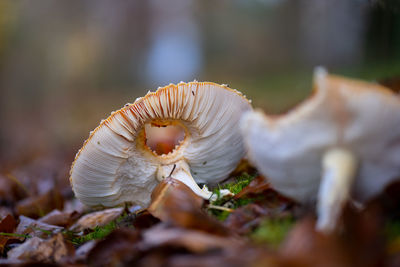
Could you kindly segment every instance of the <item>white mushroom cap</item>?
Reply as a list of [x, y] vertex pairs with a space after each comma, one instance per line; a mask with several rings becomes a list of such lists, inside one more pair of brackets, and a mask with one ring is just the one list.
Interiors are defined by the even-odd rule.
[[[366, 201], [381, 191], [387, 184], [400, 176], [400, 98], [388, 89], [380, 85], [329, 75], [324, 70], [320, 68], [316, 70], [314, 80], [315, 92], [308, 100], [287, 114], [279, 116], [268, 116], [259, 111], [245, 113], [241, 123], [241, 127], [249, 152], [250, 158], [263, 174], [267, 176], [274, 187], [283, 194], [302, 202], [316, 201], [322, 175], [328, 176], [326, 169], [322, 164], [323, 159], [327, 162], [326, 166], [332, 166], [331, 160], [340, 166], [345, 166], [336, 160], [337, 156], [331, 156], [324, 158], [328, 151], [337, 148], [350, 153], [349, 159], [354, 156], [357, 166], [351, 193], [353, 197], [360, 201]], [[353, 172], [350, 167], [345, 171], [350, 177]]]
[[[244, 111], [252, 109], [249, 101], [238, 91], [211, 82], [190, 82], [167, 86], [145, 96], [113, 113], [92, 132], [77, 155], [71, 169], [70, 175], [70, 181], [76, 196], [85, 204], [91, 206], [113, 206], [126, 202], [134, 203], [143, 206], [149, 205], [151, 192], [166, 172], [166, 166], [172, 171], [174, 163], [183, 162], [179, 166], [187, 172], [187, 164], [194, 179], [199, 183], [215, 183], [226, 178], [235, 167], [244, 154], [244, 148], [238, 126], [239, 119]], [[158, 155], [146, 146], [145, 123], [153, 123], [161, 126], [170, 125], [177, 125], [183, 128], [185, 132], [184, 140], [169, 154]]]

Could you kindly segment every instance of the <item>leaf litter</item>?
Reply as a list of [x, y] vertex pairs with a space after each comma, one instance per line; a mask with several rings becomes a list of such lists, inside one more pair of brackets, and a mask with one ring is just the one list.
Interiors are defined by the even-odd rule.
[[[200, 266], [217, 264], [225, 266], [397, 266], [400, 262], [400, 184], [389, 186], [385, 193], [370, 203], [362, 211], [349, 204], [341, 219], [339, 230], [328, 237], [314, 231], [315, 218], [308, 207], [303, 207], [279, 194], [270, 187], [267, 178], [258, 175], [245, 161], [228, 181], [215, 187], [213, 192], [218, 198], [209, 201], [201, 199], [182, 183], [168, 178], [161, 182], [153, 192], [152, 202], [147, 210], [132, 206], [92, 210], [84, 207], [74, 198], [68, 183], [62, 181], [68, 177], [67, 168], [69, 161], [64, 158], [55, 165], [61, 173], [51, 167], [46, 158], [42, 164], [37, 157], [33, 163], [25, 162], [16, 170], [8, 169], [0, 174], [0, 209], [0, 264], [40, 263], [44, 264], [110, 266], [120, 265], [132, 266]], [[229, 189], [234, 195], [221, 197], [220, 191]], [[28, 179], [30, 174], [37, 177], [35, 181]]]

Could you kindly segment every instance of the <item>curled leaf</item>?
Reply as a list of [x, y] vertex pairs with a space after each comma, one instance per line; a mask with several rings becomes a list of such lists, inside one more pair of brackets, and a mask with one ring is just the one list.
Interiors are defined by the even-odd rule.
[[110, 208], [112, 209], [107, 209], [100, 211], [94, 212], [87, 214], [79, 219], [74, 225], [70, 227], [70, 230], [77, 231], [81, 231], [85, 229], [93, 229], [97, 226], [103, 226], [109, 223], [117, 218], [123, 213], [124, 209], [122, 208]]
[[155, 188], [152, 194], [152, 201], [148, 209], [149, 212], [154, 216], [158, 218], [162, 221], [167, 222], [180, 227], [200, 230], [221, 235], [228, 235], [229, 231], [216, 220], [205, 213], [202, 209], [202, 207], [204, 200], [193, 192], [191, 189], [181, 182], [172, 178], [166, 178]]
[[54, 263], [60, 262], [67, 256], [72, 254], [73, 249], [65, 243], [64, 239], [62, 234], [58, 234], [48, 240], [44, 240], [37, 237], [33, 237], [21, 245], [13, 249], [8, 252], [8, 259], [15, 259], [31, 261], [39, 262]]

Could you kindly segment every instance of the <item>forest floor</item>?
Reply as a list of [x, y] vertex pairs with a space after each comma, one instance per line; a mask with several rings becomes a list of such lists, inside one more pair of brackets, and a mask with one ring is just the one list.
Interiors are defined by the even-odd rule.
[[314, 231], [315, 217], [312, 207], [304, 207], [280, 195], [269, 186], [268, 182], [246, 163], [241, 165], [228, 181], [214, 189], [215, 195], [220, 196], [219, 189], [229, 189], [234, 195], [220, 198], [214, 201], [205, 201], [196, 196], [184, 185], [174, 179], [166, 179], [158, 187], [163, 193], [152, 197], [153, 201], [148, 209], [132, 206], [92, 210], [85, 207], [74, 197], [67, 178], [69, 163], [64, 158], [52, 159], [38, 157], [10, 165], [0, 173], [0, 264], [13, 264], [27, 266], [37, 263], [52, 265], [75, 266], [104, 266], [129, 265], [136, 266], [266, 266], [400, 266], [400, 184], [394, 184], [360, 211], [350, 205], [346, 208], [337, 231], [329, 236]]

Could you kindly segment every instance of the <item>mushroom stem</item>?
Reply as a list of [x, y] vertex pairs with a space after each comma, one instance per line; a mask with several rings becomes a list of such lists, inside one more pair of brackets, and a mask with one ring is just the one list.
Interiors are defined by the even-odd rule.
[[173, 164], [167, 165], [161, 165], [158, 169], [157, 175], [157, 179], [160, 181], [168, 177], [178, 180], [182, 182], [186, 185], [195, 193], [201, 197], [205, 199], [210, 199], [212, 193], [207, 188], [201, 189], [197, 184], [190, 173], [190, 169], [188, 165], [183, 159]]
[[323, 174], [319, 189], [317, 209], [318, 217], [316, 228], [322, 232], [329, 233], [333, 231], [342, 209], [349, 197], [351, 187], [355, 177], [357, 166], [357, 160], [351, 152], [342, 148], [333, 148], [324, 153], [322, 164]]

